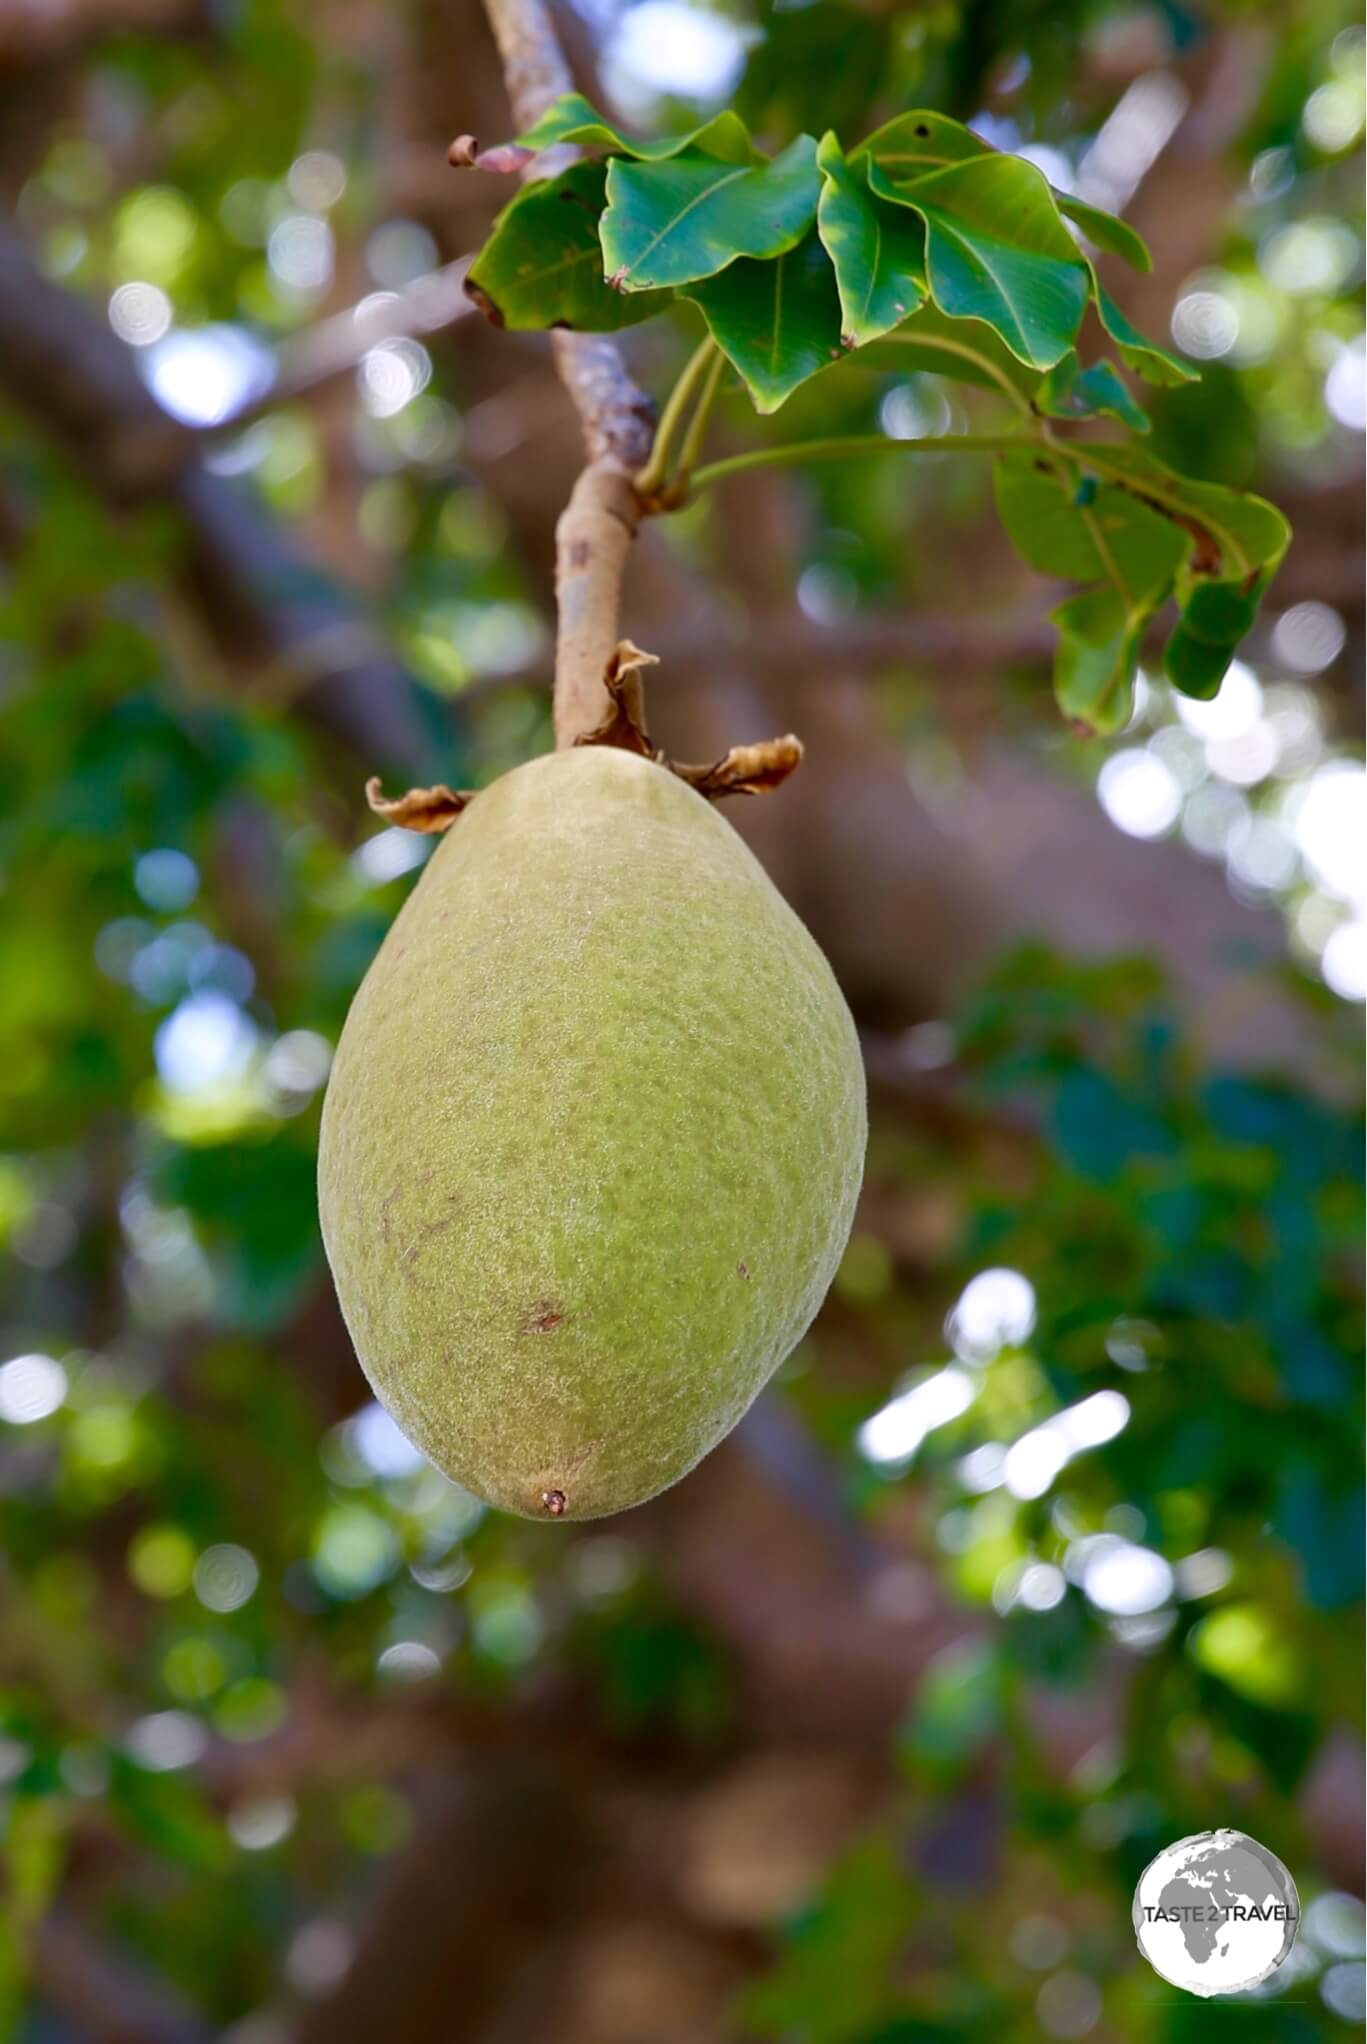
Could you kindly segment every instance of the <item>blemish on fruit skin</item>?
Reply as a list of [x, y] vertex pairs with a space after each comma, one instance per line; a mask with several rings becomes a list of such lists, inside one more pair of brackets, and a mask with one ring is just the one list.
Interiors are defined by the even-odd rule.
[[556, 1517], [564, 1516], [567, 1506], [567, 1499], [563, 1491], [557, 1489], [544, 1492], [541, 1500], [543, 1508], [549, 1516]]
[[[461, 1196], [454, 1192], [446, 1195], [446, 1204], [455, 1211], [431, 1220], [420, 1227], [415, 1237], [402, 1252], [399, 1260], [402, 1264], [413, 1265], [425, 1244], [432, 1238], [455, 1226], [461, 1217]], [[385, 1236], [388, 1241], [386, 1220]], [[429, 1172], [428, 1177], [435, 1175]]]
[[[434, 1168], [419, 1174], [410, 1181], [402, 1182], [391, 1189], [381, 1200], [379, 1212], [381, 1233], [385, 1243], [389, 1244], [392, 1217], [390, 1210], [394, 1203], [411, 1190], [429, 1183], [437, 1174]], [[448, 1195], [453, 1200], [457, 1195]]]
[[533, 1308], [520, 1324], [519, 1331], [524, 1334], [543, 1334], [552, 1332], [564, 1322], [566, 1316], [562, 1308], [555, 1302], [542, 1302]]
[[739, 1261], [736, 1266], [738, 1275], [743, 1279], [748, 1280], [750, 1277], [750, 1272], [747, 1263], [743, 1261]]

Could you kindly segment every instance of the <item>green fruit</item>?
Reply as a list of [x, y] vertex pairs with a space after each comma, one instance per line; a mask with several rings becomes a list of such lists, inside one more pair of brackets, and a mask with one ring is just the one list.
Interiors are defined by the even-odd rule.
[[558, 752], [520, 767], [477, 796], [440, 844], [364, 979], [343, 1032], [324, 1104], [319, 1171], [322, 1229], [343, 1312], [370, 1384], [403, 1429], [443, 1471], [493, 1504], [529, 1516], [600, 1517], [642, 1501], [685, 1475], [734, 1425], [813, 1320], [848, 1239], [866, 1141], [863, 1073], [854, 1024], [823, 955], [724, 818], [677, 776], [627, 752], [599, 747]]

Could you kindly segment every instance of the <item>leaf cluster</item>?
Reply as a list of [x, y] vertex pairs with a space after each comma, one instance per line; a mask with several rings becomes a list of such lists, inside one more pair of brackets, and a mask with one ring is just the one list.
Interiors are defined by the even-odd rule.
[[[533, 128], [486, 160], [506, 169], [567, 145], [584, 152], [564, 170], [528, 184], [500, 215], [466, 285], [487, 316], [511, 328], [613, 331], [650, 318], [681, 298], [695, 306], [760, 413], [773, 413], [807, 380], [846, 361], [884, 372], [928, 371], [989, 390], [1001, 399], [1017, 430], [1003, 436], [996, 495], [1008, 536], [1033, 569], [1086, 585], [1053, 613], [1060, 634], [1054, 679], [1061, 709], [1081, 729], [1108, 733], [1128, 722], [1141, 643], [1154, 614], [1175, 596], [1179, 614], [1163, 655], [1168, 678], [1185, 694], [1212, 696], [1285, 550], [1289, 529], [1271, 505], [1214, 485], [1189, 481], [1129, 443], [1063, 440], [1054, 425], [1108, 418], [1141, 435], [1150, 425], [1119, 368], [1160, 387], [1193, 380], [1189, 365], [1136, 329], [1102, 286], [1088, 246], [1148, 270], [1149, 250], [1127, 223], [1053, 187], [1032, 162], [996, 151], [962, 123], [927, 109], [902, 113], [847, 151], [833, 133], [800, 136], [774, 158], [764, 156], [736, 112], [724, 111], [688, 134], [651, 142], [633, 138], [576, 93], [558, 100]], [[1088, 309], [1120, 358], [1083, 360], [1078, 344]]]

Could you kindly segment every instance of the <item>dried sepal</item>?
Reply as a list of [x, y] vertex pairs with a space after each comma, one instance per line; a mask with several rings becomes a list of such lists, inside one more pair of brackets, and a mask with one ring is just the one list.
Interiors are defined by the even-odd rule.
[[777, 788], [800, 765], [804, 749], [800, 740], [791, 733], [771, 740], [734, 747], [720, 760], [709, 765], [691, 765], [669, 762], [670, 770], [710, 801], [734, 794], [762, 794]]
[[576, 746], [600, 745], [621, 749], [652, 760], [658, 757], [650, 742], [644, 722], [639, 677], [644, 669], [658, 663], [658, 657], [642, 650], [626, 639], [618, 644], [604, 671], [603, 680], [610, 698], [609, 712], [592, 731], [579, 735], [574, 741]]
[[677, 776], [710, 801], [732, 794], [761, 794], [775, 789], [797, 768], [803, 756], [803, 744], [792, 734], [748, 745], [733, 747], [722, 759], [702, 766], [673, 762], [651, 744], [645, 724], [639, 678], [645, 668], [658, 664], [658, 658], [625, 640], [620, 642], [604, 670], [603, 681], [610, 698], [609, 712], [596, 728], [575, 738], [575, 746], [601, 745], [622, 749], [649, 760]]
[[371, 777], [366, 784], [366, 797], [370, 809], [394, 826], [421, 833], [438, 834], [448, 830], [472, 798], [472, 793], [453, 791], [442, 783], [426, 788], [413, 788], [397, 798], [385, 798], [379, 777]]

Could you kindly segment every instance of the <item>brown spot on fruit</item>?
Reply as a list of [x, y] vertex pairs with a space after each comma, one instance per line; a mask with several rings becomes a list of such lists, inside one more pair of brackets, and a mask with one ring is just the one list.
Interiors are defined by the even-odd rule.
[[544, 1334], [552, 1332], [564, 1322], [566, 1315], [557, 1302], [541, 1302], [531, 1310], [521, 1323], [519, 1331], [524, 1334]]
[[738, 1262], [736, 1267], [738, 1275], [743, 1279], [748, 1280], [750, 1276], [749, 1268], [746, 1262], [742, 1260]]
[[563, 1516], [567, 1507], [567, 1499], [563, 1491], [556, 1489], [542, 1493], [542, 1505], [548, 1516], [557, 1517]]

